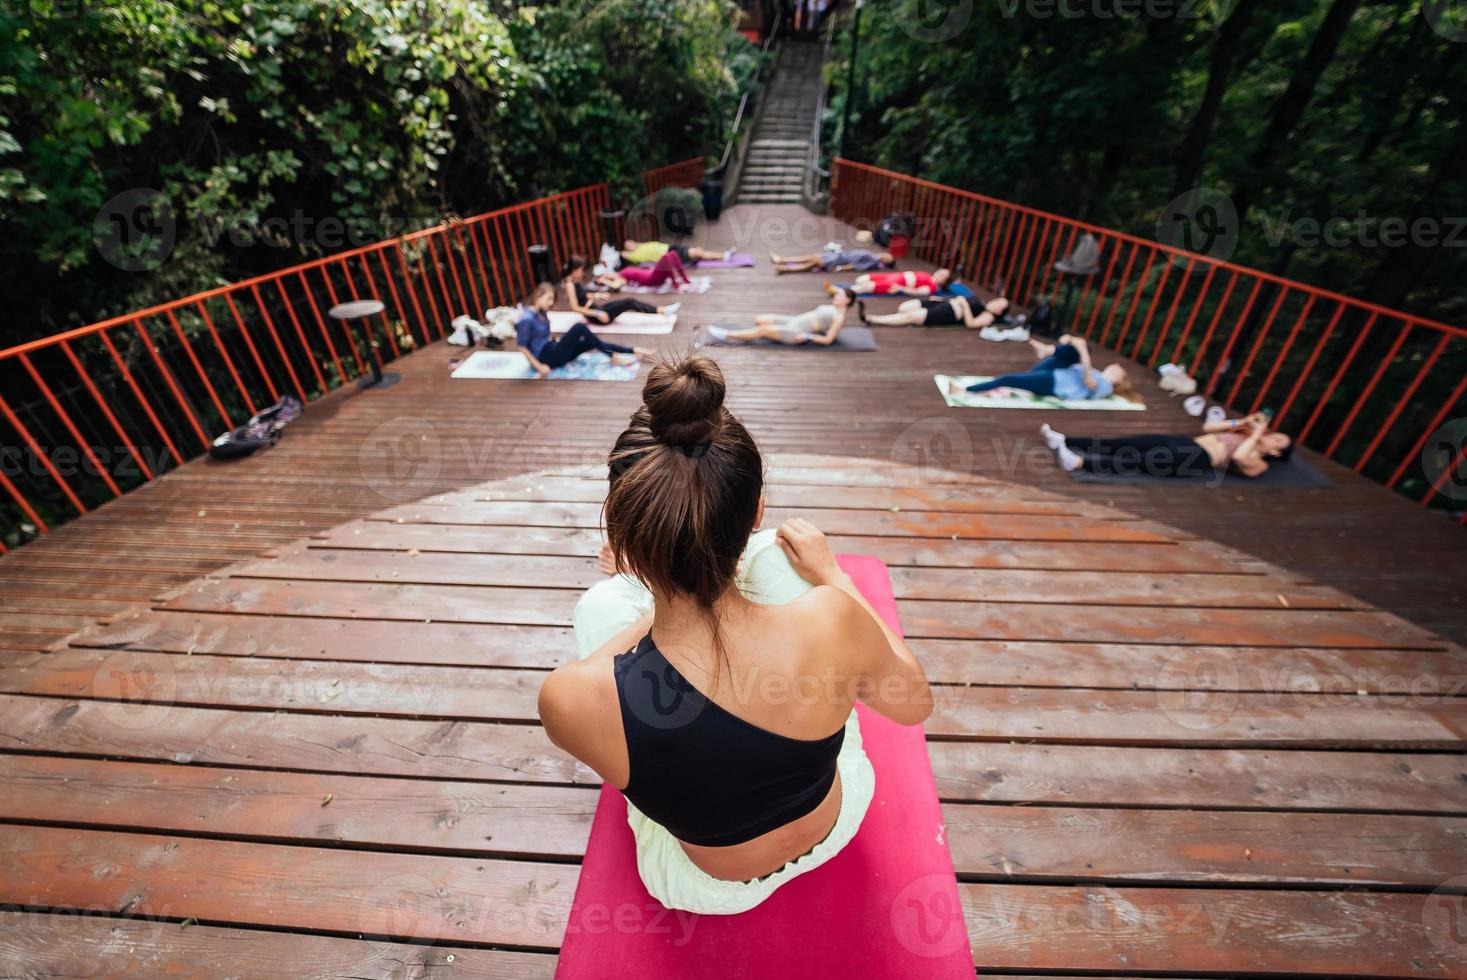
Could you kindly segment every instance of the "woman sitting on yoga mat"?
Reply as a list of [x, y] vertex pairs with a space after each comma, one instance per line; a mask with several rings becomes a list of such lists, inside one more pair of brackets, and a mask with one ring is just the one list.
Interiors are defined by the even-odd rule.
[[1031, 340], [1030, 344], [1041, 359], [1030, 371], [1005, 375], [962, 388], [956, 381], [948, 381], [949, 394], [980, 393], [1000, 388], [1021, 389], [1042, 397], [1054, 397], [1068, 401], [1103, 399], [1115, 395], [1130, 401], [1141, 402], [1140, 398], [1128, 381], [1125, 370], [1120, 364], [1113, 364], [1098, 372], [1092, 367], [1087, 341], [1083, 338], [1066, 335], [1059, 338], [1057, 347]]
[[[907, 295], [921, 297], [931, 296], [943, 290], [952, 278], [950, 270], [939, 269], [932, 273], [910, 271], [906, 272], [885, 272], [869, 273], [858, 276], [852, 286], [854, 293], [862, 295]], [[827, 285], [828, 290], [835, 288]]]
[[878, 253], [863, 249], [843, 250], [836, 247], [828, 247], [821, 252], [802, 256], [784, 257], [771, 253], [770, 257], [777, 274], [808, 272], [817, 269], [827, 273], [846, 272], [851, 271], [862, 273], [891, 268], [895, 263], [895, 257], [889, 252]]
[[1042, 425], [1041, 434], [1067, 473], [1080, 469], [1112, 475], [1141, 475], [1175, 477], [1206, 476], [1231, 470], [1244, 477], [1258, 477], [1268, 470], [1271, 463], [1287, 461], [1294, 447], [1290, 436], [1270, 430], [1270, 418], [1261, 412], [1243, 418], [1205, 423], [1202, 433], [1195, 437], [1152, 435], [1094, 438], [1070, 437]]
[[676, 252], [669, 251], [660, 258], [652, 268], [637, 266], [623, 268], [618, 274], [628, 282], [635, 283], [644, 287], [655, 287], [670, 283], [674, 288], [689, 284], [691, 280], [682, 261]]
[[856, 700], [902, 725], [918, 725], [931, 714], [932, 699], [922, 667], [900, 637], [882, 622], [837, 563], [823, 534], [805, 520], [790, 520], [776, 532], [753, 533], [763, 518], [764, 461], [748, 431], [724, 406], [725, 380], [715, 361], [698, 356], [653, 365], [638, 410], [610, 453], [610, 486], [603, 513], [610, 550], [622, 575], [602, 582], [583, 595], [573, 617], [583, 660], [554, 670], [539, 693], [540, 718], [551, 740], [625, 794], [640, 875], [651, 895], [668, 908], [708, 914], [736, 914], [755, 907], [788, 881], [827, 862], [854, 838], [873, 796], [875, 775], [864, 752]]
[[733, 330], [711, 325], [707, 327], [708, 335], [719, 342], [752, 342], [767, 340], [789, 345], [812, 343], [827, 346], [835, 342], [845, 322], [845, 318], [855, 294], [849, 290], [840, 290], [835, 293], [830, 304], [822, 305], [806, 313], [794, 317], [772, 314], [759, 315], [753, 328], [742, 330]]
[[590, 321], [608, 325], [626, 312], [633, 311], [645, 314], [671, 315], [676, 313], [681, 304], [677, 303], [659, 307], [631, 298], [611, 300], [608, 293], [589, 293], [585, 285], [590, 275], [588, 262], [584, 257], [573, 254], [563, 270], [563, 286], [567, 303], [571, 311], [579, 314]]
[[559, 339], [551, 339], [548, 311], [555, 305], [555, 289], [550, 283], [540, 283], [516, 323], [516, 342], [536, 372], [543, 378], [553, 369], [569, 363], [588, 351], [599, 350], [611, 355], [614, 364], [631, 364], [637, 358], [656, 354], [651, 349], [626, 347], [608, 342], [597, 336], [583, 323], [577, 323]]
[[630, 266], [658, 263], [668, 253], [677, 255], [682, 263], [689, 264], [701, 261], [732, 261], [737, 249], [731, 248], [723, 252], [714, 251], [695, 246], [670, 245], [660, 242], [641, 242], [634, 240], [626, 240], [621, 255], [624, 263]]
[[878, 326], [964, 326], [969, 329], [981, 329], [992, 325], [1007, 310], [1009, 303], [1005, 297], [998, 297], [986, 304], [983, 311], [975, 314], [969, 300], [963, 297], [956, 297], [949, 300], [933, 298], [905, 300], [896, 312], [888, 314], [866, 315], [864, 304], [860, 304], [861, 317], [864, 322]]

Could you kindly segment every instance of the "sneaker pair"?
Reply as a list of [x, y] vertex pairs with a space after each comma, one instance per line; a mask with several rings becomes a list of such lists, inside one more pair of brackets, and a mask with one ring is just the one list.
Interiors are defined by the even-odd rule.
[[1000, 342], [1009, 341], [1017, 341], [1021, 342], [1028, 341], [1030, 337], [1029, 329], [1023, 326], [1016, 326], [1008, 328], [1001, 328], [991, 325], [980, 329], [980, 338], [987, 340]]
[[1050, 449], [1055, 452], [1062, 469], [1067, 472], [1073, 472], [1083, 466], [1083, 458], [1068, 447], [1065, 436], [1054, 430], [1047, 423], [1042, 425], [1040, 431], [1042, 437]]

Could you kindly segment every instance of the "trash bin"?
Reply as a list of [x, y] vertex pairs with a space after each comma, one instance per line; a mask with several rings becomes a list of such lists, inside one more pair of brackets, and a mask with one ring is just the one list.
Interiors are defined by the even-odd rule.
[[601, 224], [603, 242], [620, 248], [625, 238], [622, 230], [624, 226], [626, 215], [625, 210], [603, 210], [598, 213], [598, 217]]
[[905, 258], [908, 254], [910, 245], [910, 239], [904, 235], [895, 235], [891, 237], [888, 249], [893, 257], [897, 259]]
[[556, 277], [553, 272], [551, 255], [548, 247], [542, 244], [530, 245], [527, 251], [535, 283], [554, 283]]
[[700, 185], [705, 215], [708, 221], [717, 221], [720, 217], [723, 204], [723, 181], [719, 178], [708, 177], [704, 179]]

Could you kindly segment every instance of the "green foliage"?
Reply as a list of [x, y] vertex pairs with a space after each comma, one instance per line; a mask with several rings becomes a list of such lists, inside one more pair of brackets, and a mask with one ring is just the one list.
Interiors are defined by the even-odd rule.
[[[971, 4], [972, 19], [958, 36], [937, 42], [912, 37], [910, 25], [942, 20], [930, 0], [868, 0], [863, 19], [855, 111], [844, 154], [912, 174], [1154, 238], [1161, 209], [1180, 190], [1182, 147], [1201, 105], [1224, 24], [1247, 0], [1184, 0], [1150, 5], [1156, 11], [1175, 9], [1185, 16], [1126, 16], [1143, 4], [1106, 0], [1012, 0]], [[1436, 33], [1418, 1], [1361, 3], [1311, 91], [1301, 120], [1282, 139], [1264, 140], [1278, 105], [1318, 36], [1333, 0], [1264, 0], [1254, 5], [1225, 81], [1225, 94], [1205, 144], [1200, 175], [1185, 186], [1218, 187], [1248, 204], [1237, 261], [1450, 322], [1467, 319], [1460, 283], [1467, 274], [1467, 169], [1467, 62], [1463, 46]], [[1373, 232], [1391, 218], [1457, 228], [1458, 246], [1382, 247]], [[846, 100], [849, 30], [834, 45], [840, 59], [827, 68], [837, 90], [826, 119], [827, 143], [835, 145]], [[1302, 218], [1333, 223], [1344, 245], [1304, 245], [1277, 233]], [[1082, 15], [1059, 16], [1061, 6]]]
[[[0, 337], [1, 346], [367, 241], [374, 241], [450, 212], [474, 213], [532, 196], [605, 180], [629, 192], [640, 169], [715, 149], [752, 46], [736, 33], [736, 9], [725, 0], [579, 0], [543, 5], [492, 4], [471, 0], [32, 0], [0, 11], [0, 256], [12, 280], [13, 326]], [[160, 190], [172, 206], [178, 235], [167, 260], [146, 271], [123, 271], [100, 254], [94, 221], [113, 196], [138, 188]]]

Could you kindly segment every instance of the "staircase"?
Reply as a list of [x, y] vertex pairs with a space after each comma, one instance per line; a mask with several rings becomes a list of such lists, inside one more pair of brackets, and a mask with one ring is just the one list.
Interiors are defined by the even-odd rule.
[[765, 103], [738, 180], [737, 199], [740, 203], [768, 204], [801, 202], [811, 146], [810, 142], [822, 79], [822, 47], [818, 42], [787, 39], [781, 46], [773, 75], [764, 95]]

